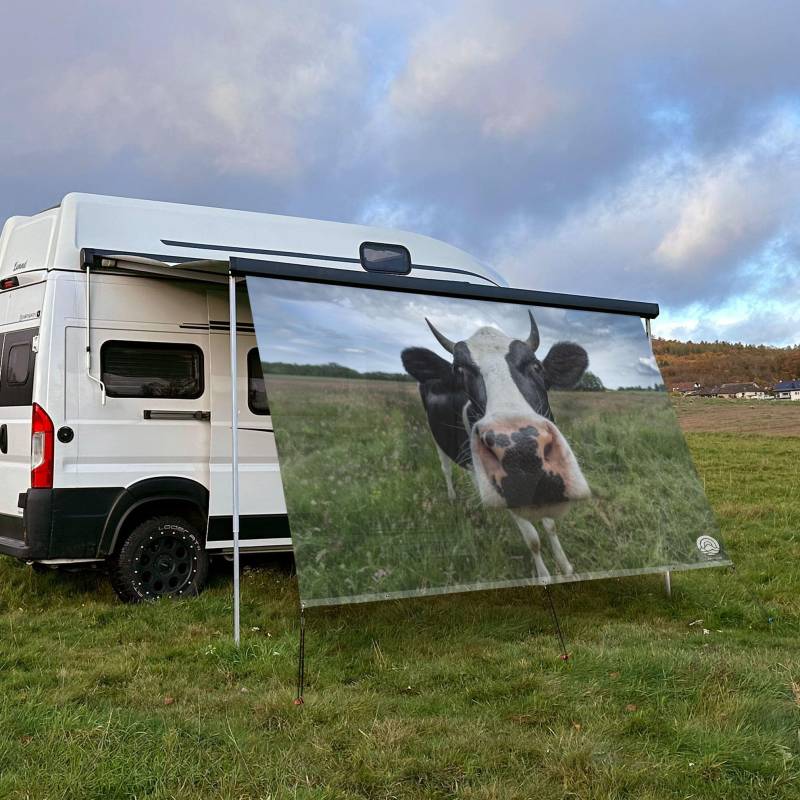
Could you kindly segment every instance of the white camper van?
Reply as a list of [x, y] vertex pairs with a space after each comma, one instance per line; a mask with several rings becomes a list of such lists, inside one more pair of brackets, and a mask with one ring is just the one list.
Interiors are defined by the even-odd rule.
[[[255, 213], [71, 193], [56, 207], [28, 217], [8, 218], [0, 239], [0, 553], [47, 566], [106, 562], [115, 592], [128, 602], [202, 590], [210, 556], [232, 550], [231, 429], [231, 373], [228, 278], [212, 265], [235, 255], [299, 265], [392, 271], [393, 260], [373, 264], [365, 255], [364, 243], [386, 244], [411, 253], [405, 275], [499, 285], [500, 278], [465, 252], [427, 237], [391, 230]], [[245, 287], [240, 284], [237, 300], [237, 377], [241, 543], [243, 553], [292, 549], [268, 404]]]

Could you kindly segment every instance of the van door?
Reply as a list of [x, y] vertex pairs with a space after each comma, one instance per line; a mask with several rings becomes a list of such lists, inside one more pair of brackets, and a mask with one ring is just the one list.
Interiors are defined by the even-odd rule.
[[23, 541], [22, 508], [18, 507], [20, 495], [26, 493], [30, 486], [31, 458], [31, 425], [36, 352], [38, 348], [38, 328], [27, 328], [0, 333], [0, 537]]
[[[240, 539], [244, 549], [287, 549], [291, 546], [282, 485], [274, 437], [254, 331], [245, 294], [241, 292], [237, 315], [241, 322], [237, 334], [237, 394], [239, 414], [239, 455]], [[226, 295], [215, 290], [209, 292], [211, 400], [210, 503], [208, 541], [208, 549], [228, 549], [232, 547], [231, 411], [229, 315]]]
[[107, 397], [104, 405], [97, 385], [88, 379], [80, 358], [84, 351], [85, 328], [68, 327], [66, 340], [68, 365], [73, 358], [75, 368], [68, 369], [67, 398], [67, 415], [79, 446], [73, 480], [76, 487], [98, 489], [123, 489], [145, 479], [169, 477], [185, 478], [207, 486], [208, 419], [209, 397], [204, 336], [198, 334], [92, 327], [92, 350], [97, 356], [97, 369], [106, 387]]

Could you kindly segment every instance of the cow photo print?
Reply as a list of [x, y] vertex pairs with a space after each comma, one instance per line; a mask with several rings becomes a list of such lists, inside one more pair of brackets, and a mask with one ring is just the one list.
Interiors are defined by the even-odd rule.
[[721, 544], [715, 550], [697, 547], [701, 538], [719, 543], [718, 529], [671, 406], [641, 320], [627, 316], [249, 276], [248, 288], [275, 433], [303, 604], [310, 606], [551, 583], [726, 565], [730, 563]]

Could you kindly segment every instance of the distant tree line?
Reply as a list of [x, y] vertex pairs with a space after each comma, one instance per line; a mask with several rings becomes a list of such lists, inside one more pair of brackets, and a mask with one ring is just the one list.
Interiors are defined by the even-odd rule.
[[[266, 362], [262, 365], [266, 374], [290, 375], [332, 378], [414, 382], [414, 378], [405, 373], [394, 373], [382, 371], [361, 372], [334, 362], [323, 364], [302, 364], [283, 362]], [[590, 371], [586, 371], [574, 389], [580, 391], [606, 391], [606, 388], [599, 377]], [[635, 386], [618, 388], [625, 391], [665, 391], [666, 389], [662, 383], [655, 387], [647, 387]]]
[[666, 384], [661, 383], [650, 386], [621, 386], [617, 388], [617, 391], [628, 391], [651, 392], [667, 392]]
[[592, 372], [587, 370], [583, 375], [579, 382], [575, 387], [576, 390], [581, 391], [605, 391], [605, 387], [600, 378]]
[[334, 362], [323, 364], [300, 364], [284, 362], [263, 362], [264, 372], [270, 374], [294, 375], [320, 377], [394, 381], [415, 381], [412, 377], [405, 373], [393, 373], [381, 371], [375, 371], [361, 372]]
[[730, 382], [757, 382], [760, 386], [771, 385], [778, 381], [800, 378], [800, 345], [782, 348], [763, 345], [749, 345], [719, 341], [711, 342], [682, 342], [673, 340], [653, 339], [653, 350], [667, 386], [671, 387], [681, 383], [699, 383], [704, 386], [712, 386]]

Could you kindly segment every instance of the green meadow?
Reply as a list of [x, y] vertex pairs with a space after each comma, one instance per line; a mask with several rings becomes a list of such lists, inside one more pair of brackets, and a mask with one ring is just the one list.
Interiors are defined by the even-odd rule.
[[572, 658], [562, 662], [543, 589], [534, 587], [308, 610], [306, 705], [294, 706], [298, 632], [298, 589], [287, 559], [250, 561], [243, 578], [243, 640], [240, 650], [231, 645], [231, 584], [228, 564], [217, 565], [208, 591], [198, 599], [135, 607], [119, 604], [101, 575], [37, 574], [23, 564], [0, 558], [0, 798], [11, 800], [160, 800], [168, 798], [443, 798], [657, 800], [670, 797], [728, 800], [797, 799], [800, 790], [800, 438], [707, 432], [690, 433], [688, 442], [735, 567], [676, 573], [670, 600], [656, 575], [562, 584], [551, 589]]
[[[303, 596], [307, 601], [431, 592], [475, 585], [484, 587], [535, 584], [533, 560], [516, 524], [504, 509], [485, 509], [467, 471], [455, 468], [456, 501], [448, 500], [445, 482], [416, 384], [372, 380], [270, 376], [269, 387], [295, 544]], [[576, 504], [558, 523], [559, 539], [579, 578], [652, 568], [710, 563], [695, 546], [698, 535], [719, 535], [668, 397], [661, 392], [553, 392], [550, 397], [557, 423], [571, 445], [592, 490], [592, 500]], [[563, 580], [542, 527], [543, 555], [554, 580]]]

